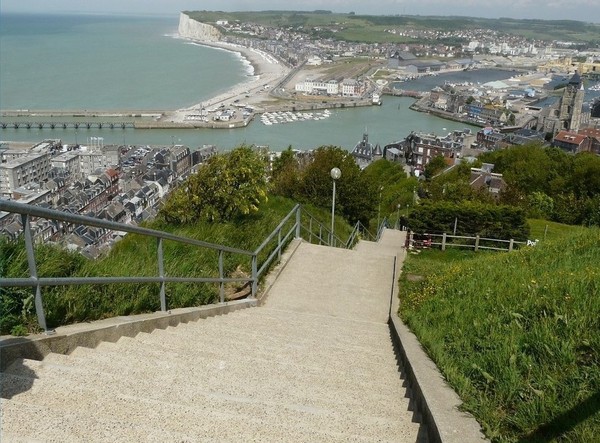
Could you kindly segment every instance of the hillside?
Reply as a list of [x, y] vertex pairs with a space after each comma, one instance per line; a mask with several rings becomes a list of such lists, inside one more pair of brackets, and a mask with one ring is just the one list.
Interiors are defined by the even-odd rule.
[[600, 270], [600, 229], [577, 228], [557, 238], [508, 254], [466, 254], [460, 251], [450, 251], [450, 257], [438, 251], [427, 251], [407, 259], [401, 283], [401, 317], [407, 322], [464, 402], [465, 408], [474, 414], [492, 441], [512, 442], [557, 441], [573, 442], [596, 441], [600, 427]]
[[447, 32], [474, 29], [488, 29], [501, 33], [550, 41], [559, 40], [579, 42], [600, 42], [600, 25], [570, 20], [539, 20], [502, 18], [494, 19], [452, 16], [448, 17], [430, 16], [390, 15], [383, 16], [346, 14], [327, 11], [271, 11], [249, 12], [195, 11], [185, 11], [190, 17], [201, 22], [215, 23], [219, 20], [238, 21], [276, 27], [303, 29], [309, 34], [317, 27], [316, 34], [341, 40], [375, 42], [417, 42], [413, 39], [386, 32], [391, 28], [423, 30], [432, 30]]

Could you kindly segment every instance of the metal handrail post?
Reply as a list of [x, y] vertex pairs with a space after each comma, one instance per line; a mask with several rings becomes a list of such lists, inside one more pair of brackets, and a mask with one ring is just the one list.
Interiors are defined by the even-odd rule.
[[41, 292], [41, 287], [38, 280], [37, 271], [33, 241], [31, 230], [31, 217], [26, 214], [21, 214], [23, 228], [30, 275], [31, 279], [35, 281], [35, 300], [34, 298], [36, 312], [39, 326], [47, 333], [48, 333], [42, 299]]
[[161, 280], [160, 287], [160, 294], [161, 312], [167, 312], [165, 284], [166, 286], [164, 279], [165, 276], [164, 271], [164, 262], [163, 249], [162, 238], [157, 238], [157, 244], [158, 266], [159, 276]]
[[218, 264], [219, 268], [219, 275], [220, 283], [219, 287], [220, 301], [222, 303], [224, 303], [225, 299], [224, 288], [224, 275], [223, 254], [223, 250], [219, 250]]
[[296, 231], [295, 235], [296, 239], [300, 239], [301, 237], [301, 206], [298, 206], [296, 214]]
[[278, 234], [278, 258], [279, 262], [281, 259], [281, 254], [282, 244], [281, 239], [282, 241], [281, 233], [281, 229], [279, 229]]
[[256, 298], [257, 292], [258, 281], [257, 264], [257, 255], [255, 252], [252, 257], [252, 292], [251, 294], [252, 298]]
[[312, 218], [309, 218], [309, 243], [312, 243], [312, 239], [313, 235], [312, 230]]

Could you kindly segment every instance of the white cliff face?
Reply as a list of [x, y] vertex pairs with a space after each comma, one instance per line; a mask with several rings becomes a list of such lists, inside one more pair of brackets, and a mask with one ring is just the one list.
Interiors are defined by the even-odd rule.
[[200, 41], [211, 42], [220, 41], [221, 38], [221, 34], [218, 29], [211, 25], [199, 22], [190, 18], [187, 14], [181, 13], [180, 16], [178, 31], [181, 37]]

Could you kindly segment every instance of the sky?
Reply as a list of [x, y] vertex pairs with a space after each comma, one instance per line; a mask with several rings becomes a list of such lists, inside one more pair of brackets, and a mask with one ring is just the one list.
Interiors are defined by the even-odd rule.
[[0, 0], [0, 13], [17, 12], [61, 13], [139, 13], [175, 15], [184, 10], [220, 10], [224, 11], [265, 10], [305, 10], [326, 9], [335, 12], [354, 12], [358, 14], [382, 15], [386, 14], [427, 15], [455, 15], [476, 17], [497, 18], [501, 17], [556, 20], [568, 19], [600, 23], [600, 0], [418, 0], [378, 0], [374, 2], [359, 0], [295, 0], [293, 3], [281, 0], [104, 0], [97, 1], [83, 0]]

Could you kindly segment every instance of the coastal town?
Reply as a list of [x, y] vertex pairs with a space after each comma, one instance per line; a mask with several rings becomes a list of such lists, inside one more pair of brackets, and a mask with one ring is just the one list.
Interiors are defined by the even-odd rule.
[[[588, 100], [585, 89], [600, 88], [600, 48], [582, 48], [574, 43], [522, 38], [486, 29], [461, 30], [449, 33], [390, 27], [386, 32], [420, 40], [464, 42], [460, 44], [432, 44], [354, 43], [323, 36], [322, 30], [274, 27], [224, 19], [209, 23], [199, 22], [182, 12], [179, 25], [180, 36], [196, 43], [239, 52], [252, 64], [254, 71], [247, 81], [216, 97], [188, 108], [152, 114], [135, 128], [236, 128], [251, 124], [268, 126], [329, 119], [332, 109], [365, 106], [378, 106], [389, 95], [402, 95], [416, 98], [412, 109], [481, 128], [457, 130], [439, 135], [413, 131], [381, 145], [370, 143], [367, 129], [350, 151], [361, 169], [381, 158], [402, 164], [409, 175], [420, 177], [431, 159], [441, 156], [449, 167], [464, 161], [470, 161], [482, 152], [535, 142], [558, 147], [570, 153], [589, 151], [600, 155], [600, 99]], [[213, 145], [193, 147], [176, 144], [156, 146], [134, 146], [126, 144], [104, 144], [103, 137], [91, 137], [84, 143], [67, 144], [59, 140], [45, 140], [31, 143], [3, 142], [0, 148], [0, 197], [118, 222], [138, 224], [155, 217], [163, 199], [220, 149]], [[32, 227], [38, 241], [57, 242], [90, 258], [97, 258], [107, 251], [123, 234], [90, 227], [65, 226], [38, 219]], [[482, 84], [470, 82], [452, 83], [443, 80], [443, 74], [491, 67], [511, 70], [512, 75], [509, 79]], [[0, 235], [16, 238], [22, 229], [20, 218], [0, 212]], [[439, 75], [439, 85], [429, 91], [412, 91], [410, 79]], [[555, 90], [546, 88], [547, 83], [558, 80], [561, 87]], [[477, 177], [491, 177], [492, 171], [474, 171]], [[12, 112], [3, 112], [3, 127], [9, 124], [5, 120]], [[498, 185], [490, 186], [489, 192], [498, 192]], [[310, 152], [298, 151], [297, 155], [310, 156]], [[495, 174], [493, 184], [502, 183]]]
[[[405, 35], [410, 38], [431, 40], [432, 44], [357, 43], [322, 37], [322, 28], [278, 27], [222, 19], [211, 23], [201, 23], [182, 12], [178, 30], [181, 36], [195, 42], [239, 52], [253, 64], [255, 74], [248, 82], [210, 101], [156, 119], [166, 125], [192, 119], [210, 127], [228, 127], [245, 126], [258, 114], [276, 111], [298, 111], [378, 105], [386, 94], [419, 97], [432, 94], [410, 90], [410, 80], [421, 77], [484, 68], [513, 70], [515, 74], [509, 81], [489, 84], [455, 85], [451, 92], [463, 98], [454, 101], [457, 105], [449, 109], [444, 108], [445, 99], [436, 98], [437, 91], [433, 91], [434, 105], [415, 104], [416, 109], [446, 111], [444, 117], [488, 127], [488, 123], [475, 108], [492, 109], [506, 120], [518, 119], [522, 127], [542, 109], [537, 104], [555, 94], [544, 87], [556, 76], [564, 79], [576, 72], [590, 82], [600, 81], [600, 48], [584, 48], [572, 42], [529, 39], [488, 29], [471, 29], [447, 32], [389, 28], [386, 32]], [[600, 102], [586, 104], [586, 111], [598, 118], [600, 114]], [[342, 29], [343, 23], [326, 28], [331, 34]], [[441, 41], [463, 42], [453, 45], [435, 43]], [[467, 100], [474, 111], [469, 113], [464, 105]], [[242, 108], [245, 112], [236, 112], [235, 108]]]

